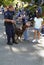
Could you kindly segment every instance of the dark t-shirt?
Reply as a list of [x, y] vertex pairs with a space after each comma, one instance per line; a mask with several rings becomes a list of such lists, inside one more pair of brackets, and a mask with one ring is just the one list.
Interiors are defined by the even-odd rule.
[[[7, 10], [9, 11], [4, 12], [4, 19], [8, 19], [13, 20], [14, 11], [11, 11]], [[5, 22], [5, 24], [13, 24], [10, 22]]]

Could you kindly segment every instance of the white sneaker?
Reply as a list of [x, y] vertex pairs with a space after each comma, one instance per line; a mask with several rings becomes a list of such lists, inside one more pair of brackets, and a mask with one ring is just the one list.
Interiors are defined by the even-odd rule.
[[42, 43], [41, 42], [40, 38], [38, 41], [37, 39], [38, 43]]
[[37, 41], [35, 38], [32, 42], [33, 42], [33, 43]]

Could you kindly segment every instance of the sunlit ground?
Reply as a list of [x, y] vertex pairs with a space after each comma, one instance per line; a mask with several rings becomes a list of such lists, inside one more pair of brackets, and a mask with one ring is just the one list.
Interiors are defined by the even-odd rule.
[[[16, 44], [13, 44], [12, 46], [10, 46], [6, 44], [6, 33], [5, 32], [3, 32], [0, 34], [0, 41], [2, 42], [0, 43], [0, 61], [2, 65], [5, 65], [5, 62], [7, 64], [8, 63], [8, 65], [10, 65], [9, 63], [13, 63], [13, 64], [11, 64], [11, 65], [14, 65], [15, 64], [15, 65], [29, 65], [29, 64], [32, 65], [33, 64], [33, 65], [44, 65], [44, 44], [43, 43], [40, 43], [38, 44], [38, 43], [32, 43], [32, 42], [28, 42], [27, 44], [26, 42], [23, 42], [16, 45]], [[32, 39], [32, 37], [29, 38]], [[44, 39], [42, 38], [42, 40]], [[31, 30], [30, 31], [32, 32]], [[2, 61], [2, 62], [1, 61]], [[4, 64], [3, 63], [4, 63]], [[16, 64], [15, 63], [16, 63]], [[26, 64], [25, 64], [26, 63]], [[28, 64], [27, 64], [28, 63]]]
[[[34, 45], [32, 47], [36, 49], [36, 51], [32, 53], [30, 53], [31, 55], [38, 54], [36, 55], [40, 56], [44, 58], [44, 37], [42, 35], [40, 38], [40, 43], [34, 44], [31, 42], [30, 43]], [[16, 47], [12, 46], [14, 47], [9, 46], [5, 46], [5, 50], [6, 49], [10, 50], [15, 53], [20, 53], [21, 55], [21, 52], [25, 53], [30, 50], [27, 49], [27, 47], [23, 46], [17, 48], [17, 45]], [[3, 34], [6, 35], [5, 31], [0, 37], [3, 37], [4, 38]], [[30, 32], [34, 32], [34, 30], [30, 30]], [[33, 39], [33, 37], [30, 37], [30, 39]], [[27, 45], [28, 45], [28, 44], [27, 43]], [[32, 50], [33, 50], [33, 49], [32, 48]]]
[[[31, 55], [36, 54], [42, 57], [44, 57], [44, 37], [41, 40], [43, 41], [41, 43], [34, 44], [32, 42], [33, 46], [32, 47], [36, 49], [36, 51], [32, 53], [30, 53]], [[20, 46], [17, 48], [17, 46], [16, 47], [13, 46], [12, 48], [11, 46], [5, 46], [5, 49], [11, 50], [12, 52], [14, 52], [14, 53], [20, 53], [21, 54], [21, 52], [23, 52], [26, 53], [27, 51], [29, 51], [27, 47], [23, 46], [20, 47]], [[21, 45], [23, 45], [22, 43]], [[27, 44], [28, 45], [28, 44]], [[28, 46], [29, 47], [29, 46]], [[33, 50], [33, 49], [32, 50]]]

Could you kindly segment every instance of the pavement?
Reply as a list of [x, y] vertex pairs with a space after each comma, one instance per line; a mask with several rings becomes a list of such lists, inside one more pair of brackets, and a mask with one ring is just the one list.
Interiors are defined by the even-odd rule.
[[44, 44], [36, 42], [37, 43], [32, 43], [33, 35], [33, 28], [30, 28], [29, 31], [29, 41], [19, 41], [19, 44], [14, 44], [11, 46], [7, 45], [6, 42], [7, 41], [6, 38], [5, 29], [4, 24], [3, 15], [0, 15], [0, 65], [44, 65]]

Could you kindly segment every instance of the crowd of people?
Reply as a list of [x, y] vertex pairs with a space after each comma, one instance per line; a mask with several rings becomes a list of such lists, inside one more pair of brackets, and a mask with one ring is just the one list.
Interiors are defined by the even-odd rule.
[[[31, 41], [34, 42], [38, 41], [39, 43], [40, 39], [39, 41], [40, 37], [40, 31], [43, 35], [44, 33], [44, 23], [42, 26], [43, 18], [40, 16], [42, 15], [42, 11], [41, 7], [39, 7], [35, 10], [36, 11], [32, 13], [30, 10], [26, 10], [25, 12], [24, 8], [20, 10], [16, 13], [16, 12], [12, 5], [9, 5], [6, 9], [4, 13], [4, 21], [5, 29], [7, 37], [7, 44], [9, 45], [13, 45], [13, 43], [18, 44], [18, 43], [15, 39], [15, 34], [14, 29], [15, 31], [13, 24], [17, 24], [19, 20], [20, 23], [19, 28], [21, 24], [23, 25], [27, 25], [27, 27], [24, 32], [24, 40], [29, 40], [28, 32], [29, 34], [28, 30], [28, 26], [29, 28], [32, 24], [33, 26], [33, 23], [30, 21], [34, 21], [34, 36], [34, 40]], [[36, 39], [36, 36], [38, 36], [38, 39]], [[11, 43], [11, 39], [12, 37], [12, 41]], [[16, 15], [15, 16], [15, 17], [12, 16]], [[29, 21], [29, 25], [28, 23]], [[42, 32], [41, 30], [42, 28]]]

